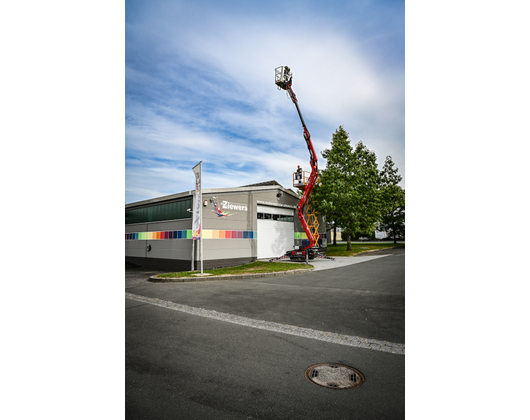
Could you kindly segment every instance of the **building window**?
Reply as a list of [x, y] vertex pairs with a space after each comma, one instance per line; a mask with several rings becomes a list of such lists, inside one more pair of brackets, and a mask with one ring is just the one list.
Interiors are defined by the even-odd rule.
[[161, 204], [135, 209], [129, 209], [125, 211], [125, 224], [152, 222], [168, 220], [174, 220], [190, 218], [192, 214], [186, 210], [192, 207], [192, 199], [189, 199], [181, 201]]
[[257, 213], [257, 219], [262, 220], [268, 220], [286, 222], [291, 222], [295, 221], [293, 216], [283, 215], [274, 214], [262, 213]]

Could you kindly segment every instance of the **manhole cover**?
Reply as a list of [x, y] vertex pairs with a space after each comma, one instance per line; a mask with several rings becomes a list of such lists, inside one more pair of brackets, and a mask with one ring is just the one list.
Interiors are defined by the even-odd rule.
[[349, 389], [361, 386], [365, 382], [364, 374], [353, 368], [342, 364], [326, 363], [311, 365], [305, 372], [305, 378], [312, 383], [330, 389]]

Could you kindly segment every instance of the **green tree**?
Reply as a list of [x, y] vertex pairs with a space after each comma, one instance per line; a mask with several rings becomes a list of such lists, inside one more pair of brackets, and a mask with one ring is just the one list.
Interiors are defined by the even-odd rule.
[[314, 189], [314, 199], [316, 210], [322, 213], [328, 221], [333, 221], [335, 225], [343, 228], [347, 238], [347, 249], [351, 251], [351, 243], [352, 237], [356, 232], [371, 231], [380, 217], [379, 192], [379, 174], [376, 154], [359, 141], [353, 150], [350, 143], [349, 135], [341, 125], [332, 136], [331, 149], [323, 150], [322, 155], [327, 161], [327, 168], [321, 172], [320, 182]]
[[315, 205], [319, 212], [324, 213], [327, 222], [334, 227], [334, 237], [333, 242], [336, 246], [336, 231], [337, 227], [341, 227], [340, 222], [340, 203], [339, 198], [341, 181], [341, 171], [344, 164], [345, 157], [351, 157], [353, 151], [349, 139], [349, 134], [348, 134], [341, 125], [332, 136], [331, 149], [326, 149], [321, 153], [323, 158], [327, 159], [327, 169], [321, 172], [321, 179], [313, 191], [313, 202], [319, 203]]
[[381, 229], [387, 231], [391, 231], [395, 244], [397, 236], [404, 236], [405, 232], [405, 190], [397, 184], [403, 179], [398, 173], [398, 169], [394, 167], [394, 163], [391, 157], [387, 156], [382, 170], [380, 174], [380, 183], [381, 221]]

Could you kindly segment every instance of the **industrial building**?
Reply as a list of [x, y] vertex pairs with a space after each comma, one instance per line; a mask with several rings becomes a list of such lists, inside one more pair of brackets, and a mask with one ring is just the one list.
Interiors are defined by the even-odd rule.
[[[202, 213], [203, 263], [204, 269], [232, 266], [248, 263], [258, 260], [280, 257], [287, 251], [308, 243], [306, 234], [297, 216], [297, 207], [300, 197], [293, 191], [285, 188], [275, 181], [270, 181], [241, 187], [202, 190]], [[200, 266], [199, 246], [192, 239], [192, 213], [195, 197], [195, 190], [184, 192], [125, 205], [125, 255], [126, 263], [164, 270], [191, 270], [192, 248], [195, 269]], [[318, 215], [318, 227], [320, 250], [325, 253], [327, 246], [325, 221]]]

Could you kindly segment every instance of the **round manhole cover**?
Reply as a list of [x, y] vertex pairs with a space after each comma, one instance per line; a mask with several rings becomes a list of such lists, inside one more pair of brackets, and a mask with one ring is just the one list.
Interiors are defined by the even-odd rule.
[[310, 366], [305, 372], [305, 378], [312, 383], [330, 389], [349, 389], [361, 386], [365, 380], [364, 375], [356, 369], [345, 365], [332, 363], [323, 363]]

